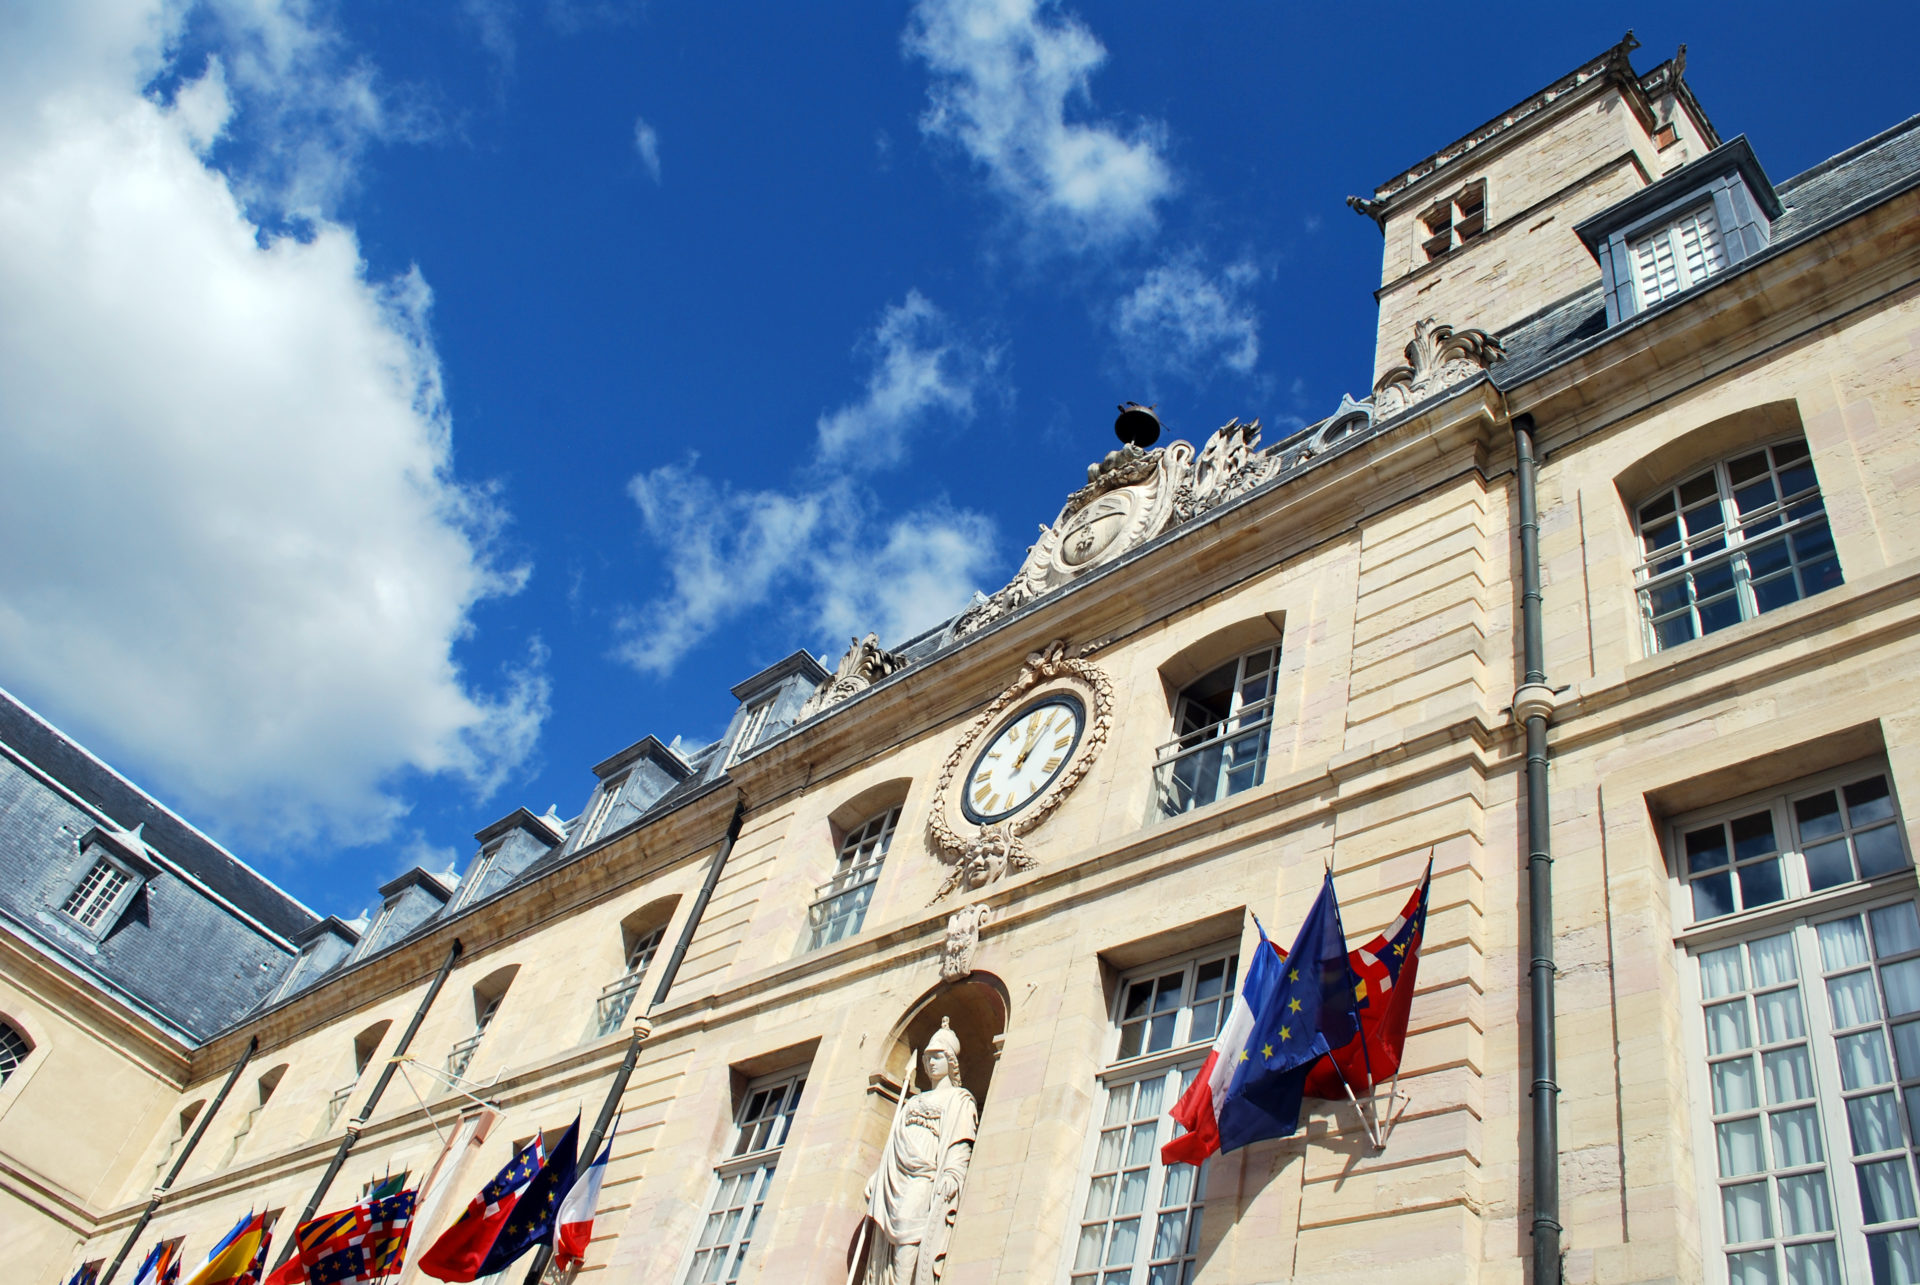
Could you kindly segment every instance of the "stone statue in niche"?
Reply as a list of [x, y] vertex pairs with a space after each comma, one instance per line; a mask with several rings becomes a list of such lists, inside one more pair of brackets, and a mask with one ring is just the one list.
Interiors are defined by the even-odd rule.
[[[960, 1042], [945, 1017], [921, 1056], [921, 1065], [932, 1086], [907, 1098], [896, 1114], [881, 1162], [866, 1187], [867, 1209], [872, 1225], [866, 1252], [865, 1285], [930, 1285], [942, 1279], [952, 1226], [969, 1167], [978, 1123], [976, 1099], [960, 1084]], [[910, 1093], [913, 1077], [911, 1073], [902, 1094]]]

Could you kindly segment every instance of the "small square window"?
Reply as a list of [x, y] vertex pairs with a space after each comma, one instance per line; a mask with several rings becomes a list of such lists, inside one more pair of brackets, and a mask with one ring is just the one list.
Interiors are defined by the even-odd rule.
[[1423, 239], [1422, 248], [1428, 261], [1436, 260], [1483, 233], [1486, 225], [1486, 180], [1478, 180], [1465, 186], [1451, 197], [1437, 202], [1421, 215]]

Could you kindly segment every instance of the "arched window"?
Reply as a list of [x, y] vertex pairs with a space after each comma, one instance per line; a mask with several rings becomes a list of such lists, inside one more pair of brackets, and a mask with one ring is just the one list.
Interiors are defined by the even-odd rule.
[[810, 910], [806, 951], [816, 950], [860, 931], [902, 809], [898, 804], [847, 829], [842, 839], [833, 876], [819, 888]]
[[287, 1064], [280, 1064], [261, 1076], [256, 1083], [256, 1100], [242, 1118], [221, 1163], [222, 1169], [231, 1163], [253, 1129], [259, 1116], [273, 1095], [288, 1069]]
[[620, 1028], [626, 1019], [664, 937], [665, 930], [678, 901], [676, 896], [651, 902], [621, 920], [623, 973], [603, 989], [596, 1002], [593, 1038], [603, 1037]]
[[1635, 584], [1650, 653], [1711, 633], [1842, 583], [1842, 576], [1812, 460], [1804, 437], [1796, 437], [1722, 458], [1638, 503], [1634, 521], [1644, 560], [1635, 572]]
[[473, 988], [475, 1025], [471, 1034], [454, 1045], [447, 1058], [446, 1069], [448, 1076], [463, 1077], [470, 1065], [475, 1052], [497, 1014], [508, 990], [517, 974], [518, 964], [495, 971]]
[[23, 1034], [10, 1024], [0, 1020], [0, 1085], [4, 1083], [25, 1061], [33, 1048]]

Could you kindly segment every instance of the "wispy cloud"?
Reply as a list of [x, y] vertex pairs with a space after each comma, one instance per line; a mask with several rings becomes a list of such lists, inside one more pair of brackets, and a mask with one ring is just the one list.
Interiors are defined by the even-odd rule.
[[1157, 204], [1175, 190], [1174, 176], [1162, 154], [1162, 127], [1152, 122], [1123, 125], [1092, 119], [1091, 76], [1107, 57], [1103, 46], [1082, 23], [1051, 0], [919, 0], [907, 29], [904, 45], [934, 73], [922, 127], [928, 135], [958, 144], [986, 173], [990, 183], [1033, 236], [1044, 242], [1078, 249], [1117, 242], [1154, 229]]
[[915, 289], [901, 303], [888, 307], [874, 331], [859, 346], [873, 358], [862, 399], [821, 415], [816, 424], [818, 459], [827, 464], [871, 468], [893, 466], [906, 456], [910, 436], [938, 412], [962, 421], [973, 419], [975, 391], [998, 365], [999, 353], [959, 338], [946, 316]]
[[671, 583], [664, 597], [621, 618], [617, 654], [638, 670], [669, 674], [686, 654], [725, 623], [764, 611], [772, 601], [788, 601], [801, 626], [829, 645], [840, 634], [875, 630], [889, 640], [910, 635], [952, 616], [995, 558], [995, 532], [990, 518], [941, 503], [892, 516], [859, 478], [867, 471], [899, 464], [906, 458], [914, 431], [935, 414], [970, 421], [998, 354], [965, 340], [924, 296], [915, 291], [886, 311], [857, 347], [871, 362], [863, 397], [819, 417], [815, 450], [802, 483], [790, 489], [740, 491], [702, 475], [696, 459], [652, 469], [628, 483], [648, 540], [659, 549]]
[[661, 183], [661, 166], [657, 130], [642, 117], [636, 117], [633, 136], [636, 153], [656, 184]]
[[[352, 229], [326, 215], [374, 126], [393, 119], [373, 74], [301, 5], [222, 8], [218, 57], [184, 80], [167, 59], [178, 40], [179, 11], [156, 0], [95, 11], [48, 5], [24, 36], [0, 49], [0, 513], [0, 655], [9, 685], [88, 741], [243, 836], [358, 843], [385, 837], [406, 810], [394, 782], [407, 773], [450, 774], [486, 794], [530, 755], [549, 706], [544, 654], [534, 641], [523, 660], [481, 680], [453, 658], [480, 602], [519, 591], [529, 572], [498, 551], [508, 516], [493, 493], [453, 476], [452, 427], [431, 330], [432, 292], [418, 271], [370, 280]], [[230, 172], [208, 161], [214, 139], [272, 129], [279, 137], [264, 153], [248, 148]], [[252, 212], [251, 199], [309, 216], [300, 236], [277, 235]]]
[[473, 32], [482, 48], [492, 59], [500, 72], [510, 74], [514, 69], [517, 52], [517, 42], [514, 30], [518, 15], [516, 0], [461, 0], [460, 13]]
[[1222, 367], [1245, 375], [1253, 370], [1259, 355], [1258, 315], [1245, 292], [1260, 276], [1255, 266], [1241, 261], [1216, 274], [1206, 270], [1196, 255], [1188, 254], [1149, 269], [1133, 290], [1118, 301], [1111, 326], [1131, 367], [1144, 374], [1174, 374], [1196, 381]]

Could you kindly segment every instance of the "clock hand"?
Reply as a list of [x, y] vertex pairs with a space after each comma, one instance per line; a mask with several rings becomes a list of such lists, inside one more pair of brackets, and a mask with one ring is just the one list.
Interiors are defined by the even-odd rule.
[[[1016, 759], [1011, 769], [1017, 772], [1038, 745], [1044, 723], [1037, 722], [1030, 725], [1022, 751]], [[1045, 722], [1050, 723], [1050, 717]]]

